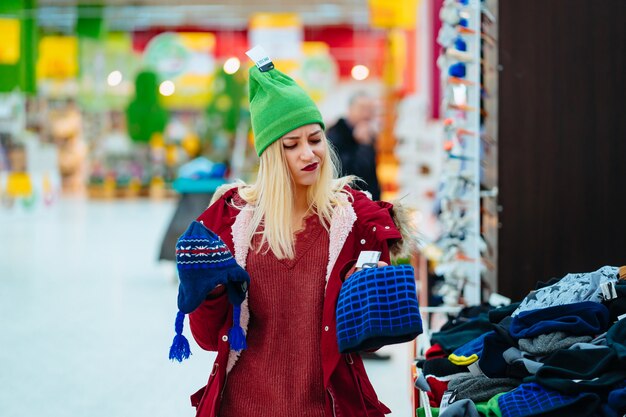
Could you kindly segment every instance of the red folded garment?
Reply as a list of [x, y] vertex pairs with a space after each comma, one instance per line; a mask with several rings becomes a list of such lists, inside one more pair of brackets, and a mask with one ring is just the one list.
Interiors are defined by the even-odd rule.
[[437, 343], [433, 345], [425, 352], [425, 357], [428, 361], [428, 359], [441, 358], [447, 358], [448, 354], [448, 353], [445, 352], [440, 344]]

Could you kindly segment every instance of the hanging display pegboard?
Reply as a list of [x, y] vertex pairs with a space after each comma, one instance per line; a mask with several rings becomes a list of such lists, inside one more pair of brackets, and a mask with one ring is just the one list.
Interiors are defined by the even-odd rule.
[[[482, 258], [489, 248], [483, 237], [481, 193], [492, 198], [497, 189], [495, 185], [487, 190], [483, 183], [486, 149], [483, 145], [485, 120], [490, 117], [485, 109], [485, 98], [489, 95], [483, 84], [483, 47], [485, 35], [482, 29], [483, 14], [493, 16], [488, 6], [479, 0], [445, 0], [440, 13], [442, 24], [437, 41], [441, 48], [438, 64], [440, 69], [443, 98], [441, 105], [441, 114], [444, 121], [443, 143], [445, 154], [438, 197], [439, 205], [439, 216], [442, 232], [436, 244], [442, 250], [435, 272], [445, 279], [439, 291], [446, 305], [477, 305], [483, 301], [483, 277], [493, 264]], [[497, 173], [490, 164], [490, 174]], [[494, 155], [490, 148], [490, 158]]]
[[486, 268], [483, 277], [483, 283], [491, 293], [498, 291], [497, 281], [499, 212], [498, 193], [498, 94], [498, 75], [499, 71], [497, 42], [498, 26], [497, 18], [498, 12], [498, 0], [485, 0], [482, 4], [481, 38], [482, 42], [482, 106], [483, 112], [481, 134], [482, 157], [481, 194], [481, 233], [486, 245], [486, 249], [483, 253], [483, 262]]

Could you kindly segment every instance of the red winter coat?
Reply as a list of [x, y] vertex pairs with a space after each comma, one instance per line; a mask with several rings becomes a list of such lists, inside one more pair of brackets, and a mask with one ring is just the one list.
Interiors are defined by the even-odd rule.
[[[356, 354], [339, 354], [336, 333], [336, 303], [345, 273], [353, 264], [362, 250], [382, 251], [381, 260], [389, 263], [389, 244], [396, 245], [402, 237], [392, 218], [393, 205], [385, 202], [373, 202], [362, 192], [347, 188], [353, 199], [352, 204], [343, 209], [336, 209], [331, 221], [330, 230], [329, 261], [326, 278], [327, 282], [323, 310], [323, 329], [320, 342], [324, 382], [326, 392], [325, 417], [382, 417], [390, 411], [378, 398], [368, 378], [361, 357]], [[197, 408], [197, 417], [216, 417], [218, 412], [227, 374], [235, 365], [239, 355], [230, 349], [227, 335], [232, 323], [232, 307], [226, 296], [204, 301], [202, 305], [189, 315], [191, 331], [198, 345], [206, 350], [218, 352], [207, 385], [191, 396], [192, 405]], [[252, 211], [235, 209], [230, 203], [237, 192], [237, 188], [231, 188], [220, 197], [198, 218], [210, 229], [217, 233], [230, 249], [239, 264], [245, 269], [247, 253], [247, 244], [244, 232], [251, 219]], [[245, 331], [250, 320], [247, 299], [241, 305], [241, 324]]]

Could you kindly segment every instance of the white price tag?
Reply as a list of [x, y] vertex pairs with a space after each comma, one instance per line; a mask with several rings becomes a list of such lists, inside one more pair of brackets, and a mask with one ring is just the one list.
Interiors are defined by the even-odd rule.
[[268, 71], [274, 68], [274, 64], [273, 63], [266, 52], [262, 46], [258, 45], [251, 49], [246, 52], [246, 55], [255, 62], [255, 65], [263, 72]]
[[444, 410], [452, 403], [455, 401], [456, 397], [456, 390], [446, 390], [443, 395], [440, 404], [439, 412], [441, 413]]
[[359, 253], [359, 257], [356, 264], [356, 268], [372, 267], [376, 267], [381, 256], [381, 252], [377, 251], [363, 251]]
[[511, 304], [511, 299], [497, 293], [492, 293], [489, 298], [489, 304], [494, 307], [507, 306]]
[[618, 297], [615, 287], [615, 284], [612, 282], [606, 282], [601, 284], [600, 285], [600, 286], [604, 300], [610, 300]]

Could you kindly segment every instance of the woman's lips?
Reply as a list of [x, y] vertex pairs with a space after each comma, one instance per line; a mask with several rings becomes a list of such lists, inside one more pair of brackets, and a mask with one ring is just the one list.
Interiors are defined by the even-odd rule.
[[317, 163], [313, 163], [309, 165], [308, 165], [301, 170], [305, 171], [313, 171], [317, 168], [319, 164], [316, 162]]

